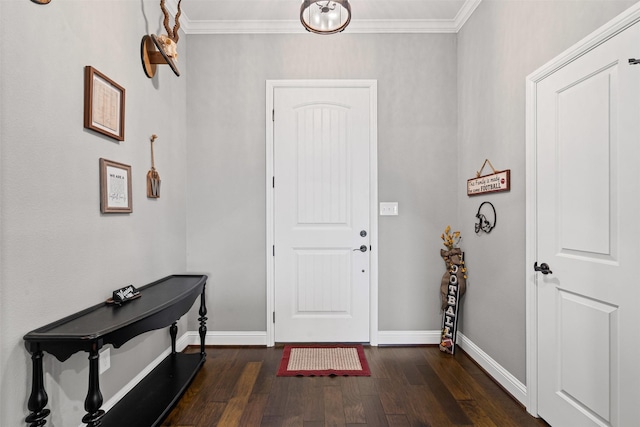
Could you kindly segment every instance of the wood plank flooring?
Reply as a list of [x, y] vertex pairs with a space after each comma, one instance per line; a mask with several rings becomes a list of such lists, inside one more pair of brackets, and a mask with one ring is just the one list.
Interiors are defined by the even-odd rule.
[[[344, 426], [435, 427], [458, 426], [514, 427], [547, 426], [544, 421], [531, 417], [518, 402], [505, 392], [461, 350], [454, 356], [441, 353], [436, 346], [413, 346], [409, 347], [365, 347], [365, 352], [371, 371], [371, 377], [275, 377], [284, 348], [248, 347], [207, 347], [207, 360], [182, 399], [164, 421], [163, 427], [256, 426], [288, 426], [295, 427]], [[186, 352], [200, 351], [198, 347], [189, 347]]]

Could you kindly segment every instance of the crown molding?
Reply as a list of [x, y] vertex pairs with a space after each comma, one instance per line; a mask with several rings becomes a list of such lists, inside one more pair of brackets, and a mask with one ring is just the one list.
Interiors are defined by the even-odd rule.
[[465, 2], [454, 19], [456, 31], [455, 32], [459, 32], [467, 21], [471, 16], [476, 9], [478, 7], [482, 0], [466, 0]]
[[[481, 2], [481, 0], [466, 0], [454, 19], [417, 19], [395, 20], [363, 20], [353, 19], [344, 33], [361, 34], [386, 33], [458, 33]], [[308, 34], [298, 20], [191, 20], [183, 11], [181, 17], [181, 30], [186, 34]], [[174, 16], [177, 9], [177, 0], [169, 0], [166, 7]]]

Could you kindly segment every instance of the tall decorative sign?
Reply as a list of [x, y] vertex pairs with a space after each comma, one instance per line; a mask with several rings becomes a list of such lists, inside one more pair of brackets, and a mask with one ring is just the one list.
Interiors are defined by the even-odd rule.
[[441, 309], [443, 310], [442, 329], [440, 345], [440, 351], [451, 354], [455, 353], [458, 318], [459, 302], [466, 289], [467, 270], [464, 263], [464, 253], [459, 247], [461, 238], [459, 230], [451, 234], [451, 227], [448, 225], [441, 237], [447, 250], [441, 250], [441, 255], [444, 260], [447, 267], [447, 271], [443, 276], [441, 283], [440, 290], [442, 302]]

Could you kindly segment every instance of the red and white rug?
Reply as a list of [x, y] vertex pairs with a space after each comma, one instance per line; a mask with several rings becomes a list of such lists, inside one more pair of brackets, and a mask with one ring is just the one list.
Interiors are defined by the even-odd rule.
[[327, 376], [331, 375], [340, 376], [370, 376], [370, 370], [364, 354], [363, 345], [286, 345], [277, 375], [282, 376]]

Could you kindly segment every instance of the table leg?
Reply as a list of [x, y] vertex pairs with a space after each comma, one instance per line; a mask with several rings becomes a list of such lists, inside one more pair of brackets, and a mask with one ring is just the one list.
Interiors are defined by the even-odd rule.
[[169, 332], [170, 330], [171, 342], [172, 353], [174, 356], [177, 352], [176, 351], [176, 344], [177, 330], [178, 330], [177, 326], [177, 322], [174, 322], [170, 327]]
[[205, 284], [202, 291], [201, 296], [201, 302], [199, 310], [199, 315], [200, 315], [199, 319], [200, 325], [199, 330], [201, 349], [201, 355], [206, 357], [205, 346], [205, 339], [207, 330], [206, 326], [207, 316], [206, 318], [207, 311], [205, 299], [205, 290], [206, 284]]
[[89, 360], [89, 386], [87, 395], [85, 401], [84, 408], [88, 413], [82, 418], [82, 422], [87, 424], [88, 427], [99, 427], [101, 424], [101, 420], [105, 414], [104, 410], [99, 409], [103, 402], [103, 397], [100, 391], [99, 382], [99, 352], [96, 344], [94, 345], [90, 351]]
[[31, 354], [33, 371], [32, 374], [32, 388], [28, 403], [28, 409], [32, 412], [26, 417], [25, 421], [29, 424], [29, 427], [40, 427], [46, 425], [46, 417], [50, 414], [50, 410], [45, 408], [48, 402], [48, 397], [44, 387], [43, 358], [43, 352], [39, 350]]

